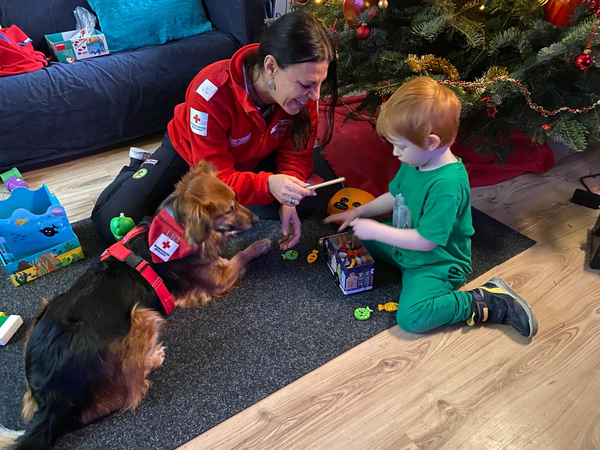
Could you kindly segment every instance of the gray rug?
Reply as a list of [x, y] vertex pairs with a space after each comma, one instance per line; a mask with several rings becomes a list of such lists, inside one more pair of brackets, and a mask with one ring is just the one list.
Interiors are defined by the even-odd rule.
[[[162, 338], [166, 348], [166, 362], [149, 377], [153, 384], [145, 399], [135, 411], [113, 416], [62, 437], [56, 444], [55, 449], [101, 450], [116, 449], [174, 449], [378, 333], [395, 324], [395, 313], [376, 312], [366, 321], [358, 321], [352, 316], [355, 308], [365, 306], [375, 309], [378, 303], [397, 301], [400, 289], [400, 273], [382, 263], [376, 263], [374, 290], [345, 296], [336, 284], [322, 256], [313, 264], [307, 264], [306, 257], [317, 245], [318, 238], [335, 233], [335, 228], [322, 224], [327, 201], [340, 186], [334, 186], [317, 191], [322, 200], [316, 216], [303, 222], [303, 238], [296, 248], [300, 256], [294, 261], [283, 260], [279, 249], [253, 262], [239, 286], [228, 296], [206, 307], [195, 310], [176, 310], [170, 317]], [[72, 225], [83, 246], [86, 259], [20, 287], [13, 287], [5, 273], [0, 272], [0, 311], [23, 316], [25, 323], [6, 347], [0, 347], [0, 424], [13, 429], [22, 429], [24, 425], [20, 419], [21, 400], [25, 389], [22, 347], [25, 331], [36, 311], [41, 297], [55, 295], [66, 289], [104, 249], [89, 219]], [[530, 247], [535, 242], [474, 209], [473, 278]], [[231, 239], [230, 254], [261, 238], [269, 237], [276, 241], [280, 232], [279, 221], [263, 221], [250, 231]], [[329, 180], [334, 175], [321, 167], [320, 174]]]

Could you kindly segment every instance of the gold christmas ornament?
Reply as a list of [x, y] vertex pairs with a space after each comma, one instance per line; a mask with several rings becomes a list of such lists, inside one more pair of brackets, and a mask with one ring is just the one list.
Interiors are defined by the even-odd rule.
[[381, 9], [386, 9], [388, 6], [389, 5], [387, 0], [380, 0], [378, 3], [378, 7]]
[[412, 54], [407, 56], [405, 61], [412, 72], [417, 72], [431, 71], [443, 74], [451, 81], [457, 81], [459, 78], [459, 72], [447, 59], [430, 55], [419, 56]]

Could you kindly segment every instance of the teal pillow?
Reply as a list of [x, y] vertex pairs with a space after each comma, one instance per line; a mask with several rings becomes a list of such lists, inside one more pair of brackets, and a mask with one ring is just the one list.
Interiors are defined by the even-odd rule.
[[212, 29], [211, 24], [208, 20], [202, 4], [202, 0], [88, 0], [89, 4], [96, 14], [102, 31], [105, 35], [109, 51], [113, 52], [131, 49], [149, 45], [159, 45], [169, 41], [199, 34]]

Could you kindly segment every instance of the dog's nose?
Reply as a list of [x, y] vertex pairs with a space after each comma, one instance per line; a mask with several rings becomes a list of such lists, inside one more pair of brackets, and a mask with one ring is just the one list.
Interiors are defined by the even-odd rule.
[[251, 222], [253, 225], [259, 222], [259, 218], [256, 214], [252, 213], [251, 214]]

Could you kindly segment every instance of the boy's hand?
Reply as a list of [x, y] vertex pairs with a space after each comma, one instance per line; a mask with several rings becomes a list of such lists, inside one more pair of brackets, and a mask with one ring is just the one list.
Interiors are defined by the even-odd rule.
[[352, 221], [358, 218], [358, 212], [354, 209], [345, 212], [331, 215], [327, 217], [322, 221], [325, 223], [341, 223], [341, 224], [337, 231], [341, 231], [348, 227]]
[[388, 226], [376, 221], [372, 219], [366, 219], [357, 218], [348, 224], [353, 228], [355, 234], [359, 239], [364, 240], [380, 240], [381, 234], [385, 231], [381, 228]]

